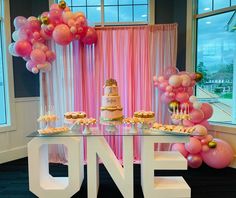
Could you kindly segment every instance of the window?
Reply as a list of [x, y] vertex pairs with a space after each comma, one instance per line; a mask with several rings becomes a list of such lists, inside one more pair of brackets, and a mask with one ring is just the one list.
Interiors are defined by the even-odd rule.
[[9, 1], [7, 0], [0, 0], [0, 132], [5, 131], [10, 131], [15, 129], [14, 123], [15, 123], [14, 115], [13, 111], [14, 107], [13, 98], [14, 98], [13, 93], [13, 80], [12, 63], [12, 59], [10, 55], [7, 50], [8, 49], [8, 45], [11, 41], [10, 32]]
[[197, 12], [199, 13], [196, 17], [196, 35], [197, 39], [196, 54], [196, 65], [195, 69], [204, 74], [204, 79], [198, 85], [196, 91], [197, 97], [201, 100], [211, 103], [214, 109], [214, 113], [211, 119], [211, 121], [236, 124], [236, 106], [235, 102], [236, 96], [236, 88], [235, 90], [236, 82], [236, 33], [235, 29], [236, 23], [236, 6], [234, 6], [236, 2], [232, 0], [198, 0], [198, 8]]
[[145, 24], [150, 23], [151, 17], [154, 7], [154, 1], [144, 0], [66, 0], [67, 5], [70, 7], [73, 12], [80, 11], [84, 12], [87, 18], [90, 23], [98, 25], [103, 24], [107, 25], [114, 24], [124, 24], [128, 23], [141, 24]]

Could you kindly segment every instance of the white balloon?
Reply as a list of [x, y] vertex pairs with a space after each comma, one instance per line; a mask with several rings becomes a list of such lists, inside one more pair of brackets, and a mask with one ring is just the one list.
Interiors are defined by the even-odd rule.
[[190, 96], [189, 101], [193, 103], [197, 101], [197, 98], [194, 96]]
[[193, 107], [196, 109], [200, 109], [202, 107], [202, 103], [196, 101], [193, 103]]
[[19, 31], [14, 31], [12, 34], [12, 38], [14, 41], [18, 41], [19, 39]]
[[14, 41], [13, 43], [9, 44], [8, 49], [10, 54], [13, 56], [19, 57], [19, 56], [15, 51], [15, 45], [14, 47], [15, 43]]

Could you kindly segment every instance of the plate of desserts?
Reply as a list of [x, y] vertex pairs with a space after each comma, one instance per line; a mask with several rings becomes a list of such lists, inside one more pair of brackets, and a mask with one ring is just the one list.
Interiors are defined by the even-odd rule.
[[195, 130], [195, 129], [194, 125], [193, 127], [186, 127], [179, 125], [166, 125], [158, 123], [154, 123], [151, 129], [150, 130], [152, 134], [158, 133], [161, 134], [165, 134], [182, 135], [192, 135], [192, 134]]

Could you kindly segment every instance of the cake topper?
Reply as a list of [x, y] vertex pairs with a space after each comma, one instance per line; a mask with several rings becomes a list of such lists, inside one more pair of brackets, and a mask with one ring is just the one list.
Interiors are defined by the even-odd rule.
[[117, 86], [117, 81], [115, 79], [109, 78], [111, 79], [106, 80], [105, 86], [113, 86], [113, 85]]

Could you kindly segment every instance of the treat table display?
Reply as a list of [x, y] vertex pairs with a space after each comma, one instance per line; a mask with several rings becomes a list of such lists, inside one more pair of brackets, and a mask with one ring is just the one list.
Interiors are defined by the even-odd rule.
[[[70, 197], [79, 191], [84, 178], [83, 147], [83, 137], [86, 137], [87, 145], [87, 189], [89, 198], [96, 198], [99, 187], [99, 159], [101, 160], [123, 196], [123, 197], [130, 198], [134, 197], [133, 184], [133, 137], [137, 136], [141, 136], [141, 181], [144, 197], [190, 197], [191, 189], [182, 177], [154, 177], [154, 170], [183, 170], [187, 169], [187, 160], [178, 152], [162, 152], [154, 150], [154, 143], [183, 143], [189, 141], [189, 134], [183, 135], [179, 135], [167, 133], [161, 133], [156, 129], [143, 131], [139, 130], [139, 133], [134, 134], [127, 126], [122, 133], [108, 133], [97, 128], [91, 128], [91, 134], [83, 134], [82, 131], [78, 132], [70, 131], [66, 133], [42, 135], [37, 132], [32, 133], [27, 137], [34, 137], [28, 144], [29, 181], [30, 191], [39, 197]], [[68, 177], [53, 177], [49, 174], [48, 147], [51, 144], [62, 144], [66, 146], [68, 151]], [[123, 136], [123, 164], [122, 166], [104, 137], [108, 136]]]

